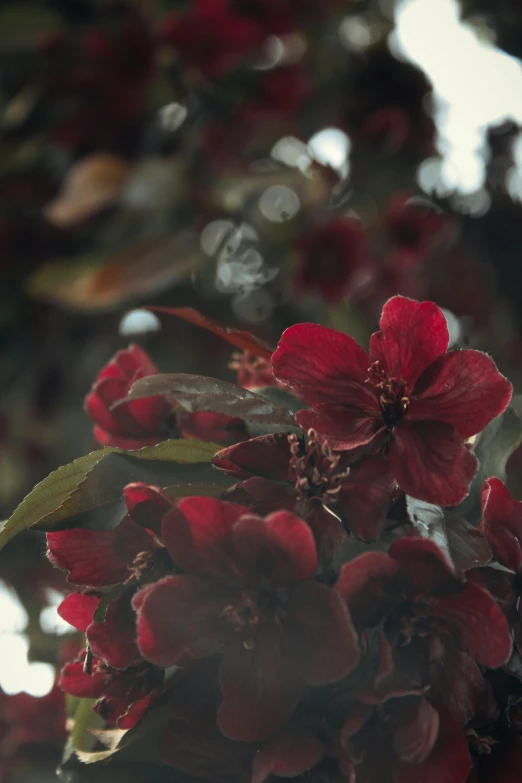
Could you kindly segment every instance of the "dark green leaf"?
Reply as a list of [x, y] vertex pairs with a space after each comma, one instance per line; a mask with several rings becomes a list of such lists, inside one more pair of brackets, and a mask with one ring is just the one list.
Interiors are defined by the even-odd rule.
[[187, 374], [159, 374], [140, 379], [134, 383], [126, 397], [117, 403], [154, 396], [172, 396], [181, 407], [190, 412], [211, 411], [221, 414], [241, 418], [248, 422], [274, 425], [278, 427], [295, 426], [291, 411], [274, 403], [259, 395], [231, 383], [203, 376]]
[[135, 481], [144, 481], [161, 486], [185, 486], [190, 494], [198, 494], [198, 484], [206, 488], [210, 484], [223, 486], [223, 491], [229, 484], [223, 481], [220, 473], [212, 469], [210, 461], [220, 446], [195, 440], [169, 440], [154, 446], [130, 452], [111, 447], [99, 450], [53, 472], [24, 499], [7, 522], [0, 534], [0, 548], [21, 531], [31, 526], [44, 531], [55, 530], [65, 527], [93, 527], [99, 529], [108, 529], [118, 525], [126, 511], [120, 492], [126, 484]]

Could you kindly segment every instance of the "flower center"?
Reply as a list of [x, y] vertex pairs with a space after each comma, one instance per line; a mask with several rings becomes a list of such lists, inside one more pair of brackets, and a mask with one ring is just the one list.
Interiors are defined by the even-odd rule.
[[316, 498], [327, 504], [334, 501], [341, 488], [343, 482], [349, 474], [349, 468], [343, 471], [339, 471], [340, 454], [334, 454], [325, 438], [319, 436], [314, 429], [309, 429], [307, 435], [307, 442], [305, 446], [295, 434], [289, 434], [288, 439], [292, 456], [289, 465], [289, 478], [295, 485], [299, 499], [304, 501]]
[[378, 394], [379, 402], [386, 425], [390, 429], [394, 427], [400, 420], [407, 409], [409, 404], [409, 397], [405, 394], [406, 386], [406, 382], [401, 378], [388, 378], [384, 370], [380, 368], [380, 361], [374, 361], [368, 370], [369, 376], [366, 382], [372, 384]]
[[273, 384], [274, 382], [270, 360], [261, 357], [257, 357], [245, 349], [243, 352], [236, 352], [232, 354], [232, 360], [227, 367], [237, 372], [239, 381], [243, 385], [256, 386], [260, 387]]
[[238, 594], [236, 602], [225, 607], [222, 612], [223, 618], [232, 625], [234, 632], [241, 634], [243, 647], [247, 650], [253, 650], [255, 646], [255, 637], [260, 625], [270, 619], [280, 624], [286, 619], [285, 605], [288, 599], [288, 591], [283, 589], [265, 591], [243, 591]]
[[130, 575], [126, 582], [137, 582], [141, 584], [156, 581], [166, 575], [173, 572], [173, 565], [167, 551], [163, 546], [137, 553], [134, 560], [128, 567]]
[[490, 736], [482, 736], [476, 730], [469, 728], [465, 731], [467, 740], [473, 751], [478, 755], [490, 755], [493, 747], [498, 742]]
[[449, 632], [446, 623], [442, 620], [433, 616], [427, 603], [418, 601], [411, 605], [401, 618], [399, 632], [402, 638], [401, 646], [406, 646], [411, 642], [414, 637], [425, 637], [431, 635], [443, 636]]

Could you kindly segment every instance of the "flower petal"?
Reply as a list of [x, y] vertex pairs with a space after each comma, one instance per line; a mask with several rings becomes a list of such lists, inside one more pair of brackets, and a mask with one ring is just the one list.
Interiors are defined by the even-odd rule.
[[59, 568], [69, 571], [67, 581], [77, 584], [96, 587], [112, 585], [125, 581], [130, 575], [129, 567], [133, 562], [137, 554], [155, 547], [154, 539], [142, 528], [126, 517], [114, 530], [103, 531], [87, 529], [68, 529], [47, 534], [48, 556], [52, 563]]
[[401, 573], [400, 565], [385, 553], [379, 552], [365, 552], [347, 563], [342, 567], [335, 588], [340, 594], [346, 603], [355, 626], [359, 628], [376, 626], [400, 598], [399, 590], [404, 577]]
[[198, 658], [205, 658], [221, 651], [227, 644], [232, 628], [222, 617], [223, 610], [230, 602], [230, 594], [217, 589], [215, 585], [191, 575], [167, 577], [147, 587], [135, 596], [133, 603], [138, 615], [137, 621], [138, 645], [143, 657], [156, 665], [166, 667], [174, 664], [188, 654]]
[[317, 582], [309, 581], [296, 586], [292, 591], [287, 609], [291, 640], [300, 671], [308, 684], [316, 686], [332, 683], [347, 675], [359, 662], [360, 654], [357, 636], [344, 602], [338, 592]]
[[484, 482], [481, 499], [482, 513], [482, 519], [479, 529], [486, 537], [497, 559], [505, 566], [516, 572], [522, 570], [522, 502], [512, 499], [508, 490], [499, 478], [491, 477]]
[[279, 433], [268, 435], [260, 436], [224, 449], [217, 453], [212, 461], [216, 467], [226, 471], [237, 478], [248, 478], [253, 475], [275, 480], [284, 481], [288, 480], [289, 464], [291, 457], [290, 445], [287, 434]]
[[336, 507], [346, 521], [352, 533], [356, 537], [365, 541], [372, 541], [378, 539], [383, 529], [396, 483], [390, 470], [389, 463], [383, 457], [367, 458], [351, 468], [348, 479], [344, 481], [337, 497]]
[[417, 764], [425, 760], [430, 754], [436, 742], [439, 730], [439, 713], [425, 698], [406, 697], [394, 701], [390, 706], [393, 711], [393, 723], [398, 726], [393, 735], [394, 750], [401, 759], [413, 764]]
[[397, 562], [408, 575], [409, 588], [414, 595], [426, 595], [454, 593], [460, 591], [461, 583], [457, 577], [451, 563], [435, 542], [427, 538], [417, 537], [401, 537], [393, 542], [389, 550], [389, 556]]
[[406, 493], [421, 500], [443, 506], [455, 506], [467, 496], [470, 484], [476, 473], [478, 464], [476, 459], [450, 425], [434, 422], [411, 422], [404, 418], [395, 429], [389, 447], [389, 457], [391, 469], [401, 489]]
[[195, 496], [182, 499], [164, 518], [162, 524], [162, 538], [174, 563], [185, 571], [230, 582], [234, 573], [234, 566], [230, 559], [228, 540], [232, 528], [243, 514], [251, 514], [250, 510], [242, 506], [208, 497]]
[[109, 603], [103, 621], [93, 622], [87, 630], [87, 639], [92, 652], [113, 668], [122, 670], [140, 661], [141, 657], [137, 645], [136, 619], [128, 591]]
[[452, 426], [462, 438], [468, 438], [482, 431], [489, 422], [504, 411], [511, 400], [512, 384], [499, 373], [493, 360], [487, 354], [474, 350], [462, 350], [451, 352], [438, 358], [421, 376], [415, 386], [407, 414], [408, 419], [415, 421], [431, 421], [443, 422]]
[[275, 378], [290, 388], [309, 405], [325, 403], [343, 404], [346, 399], [364, 392], [370, 364], [367, 353], [349, 336], [326, 327], [310, 323], [301, 323], [290, 327], [284, 332], [272, 357], [273, 371]]
[[290, 724], [282, 729], [263, 746], [257, 752], [254, 761], [252, 779], [251, 783], [263, 783], [272, 775], [279, 777], [289, 778], [297, 776], [318, 764], [325, 755], [325, 746], [310, 728]]
[[297, 661], [289, 659], [286, 641], [282, 628], [274, 623], [265, 625], [261, 633], [257, 635], [253, 649], [246, 649], [239, 639], [225, 654], [220, 669], [220, 684], [223, 695], [223, 701], [218, 711], [218, 726], [226, 737], [246, 742], [265, 739], [271, 735], [287, 722], [297, 705], [303, 683], [298, 674]]
[[[298, 411], [295, 415], [295, 419], [301, 428], [306, 431], [313, 429], [326, 437], [331, 448], [335, 450], [342, 451], [366, 444], [373, 440], [379, 433], [384, 431], [384, 422], [376, 401], [373, 410], [370, 405], [374, 401], [372, 396], [366, 391], [366, 398], [360, 398], [361, 406], [357, 407], [348, 405], [335, 405], [329, 404], [319, 405], [315, 408]], [[362, 407], [368, 403], [367, 408]]]
[[431, 302], [420, 302], [401, 296], [395, 296], [388, 300], [383, 307], [380, 322], [380, 330], [372, 335], [370, 342], [370, 356], [372, 362], [379, 361], [388, 378], [402, 379], [406, 382], [408, 391], [412, 389], [418, 377], [432, 362], [447, 351], [449, 340], [449, 334], [445, 317], [439, 307]]
[[64, 692], [76, 697], [83, 698], [97, 699], [102, 695], [106, 687], [107, 681], [106, 674], [94, 672], [90, 675], [84, 671], [84, 665], [83, 660], [77, 660], [64, 666], [61, 672], [59, 680], [59, 686]]
[[154, 532], [158, 536], [161, 532], [161, 523], [164, 516], [172, 507], [173, 503], [163, 491], [158, 487], [149, 485], [142, 482], [137, 482], [126, 485], [123, 489], [124, 500], [130, 517], [139, 525]]
[[60, 617], [71, 625], [80, 632], [85, 633], [88, 627], [92, 623], [94, 614], [100, 601], [100, 595], [93, 592], [87, 592], [83, 593], [77, 592], [69, 595], [62, 601], [58, 607], [57, 611]]
[[416, 764], [401, 763], [396, 770], [396, 783], [449, 783], [465, 783], [471, 767], [471, 761], [465, 736], [457, 721], [443, 708], [437, 705], [440, 718], [438, 737], [432, 752], [424, 762]]
[[491, 668], [497, 668], [506, 662], [511, 653], [512, 643], [506, 618], [491, 595], [479, 585], [469, 582], [459, 594], [443, 596], [431, 603], [431, 613], [450, 624], [460, 643], [481, 665]]

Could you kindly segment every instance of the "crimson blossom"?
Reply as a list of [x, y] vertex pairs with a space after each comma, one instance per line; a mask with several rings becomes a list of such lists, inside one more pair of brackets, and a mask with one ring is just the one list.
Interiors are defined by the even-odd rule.
[[448, 351], [449, 335], [446, 320], [440, 308], [430, 302], [419, 302], [397, 295], [383, 306], [379, 331], [371, 336], [369, 354], [349, 336], [316, 324], [296, 324], [285, 331], [272, 358], [274, 376], [312, 407], [297, 413], [296, 420], [304, 430], [312, 428], [326, 436], [333, 450], [344, 451], [367, 444], [370, 451], [387, 454], [392, 473], [403, 491], [425, 501], [450, 507], [464, 500], [477, 469], [477, 461], [464, 441], [477, 434], [494, 418], [503, 412], [511, 400], [512, 386], [499, 372], [490, 356], [475, 350]]
[[490, 692], [479, 667], [498, 668], [510, 657], [512, 643], [506, 618], [489, 592], [473, 582], [466, 582], [458, 576], [438, 546], [430, 540], [417, 537], [404, 537], [394, 541], [388, 552], [367, 552], [346, 563], [341, 569], [336, 588], [346, 601], [355, 626], [367, 639], [370, 656], [376, 657], [378, 674], [370, 688], [362, 684], [357, 697], [368, 704], [383, 702], [392, 695], [420, 693], [430, 686], [430, 694], [444, 705], [460, 723], [466, 723], [479, 708], [489, 712]]
[[96, 441], [103, 446], [109, 445], [126, 449], [136, 449], [157, 444], [170, 438], [182, 437], [188, 439], [206, 440], [226, 445], [244, 440], [248, 437], [244, 422], [238, 418], [206, 411], [193, 413], [174, 410], [175, 404], [171, 397], [157, 396], [126, 402], [120, 405], [114, 405], [127, 395], [133, 383], [139, 379], [158, 374], [158, 369], [144, 350], [136, 345], [130, 345], [128, 349], [122, 349], [103, 367], [85, 401], [85, 410], [95, 424], [93, 431]]
[[135, 596], [133, 603], [137, 612], [138, 644], [143, 657], [156, 665], [166, 667], [191, 658], [204, 659], [220, 653], [219, 682], [223, 698], [217, 714], [218, 727], [228, 738], [246, 741], [259, 740], [269, 736], [286, 722], [296, 707], [305, 684], [319, 686], [339, 680], [354, 668], [360, 658], [357, 639], [344, 603], [337, 592], [313, 579], [318, 566], [317, 552], [312, 532], [306, 523], [291, 513], [280, 511], [262, 519], [243, 506], [206, 497], [187, 497], [165, 516], [162, 525], [162, 538], [173, 561], [184, 573], [167, 577], [146, 587]]
[[279, 433], [257, 437], [224, 449], [216, 454], [213, 461], [215, 466], [242, 480], [227, 492], [227, 499], [248, 504], [258, 513], [264, 514], [283, 508], [300, 513], [313, 529], [319, 551], [328, 558], [343, 543], [345, 536], [340, 520], [347, 523], [353, 535], [364, 540], [376, 540], [382, 531], [395, 484], [385, 460], [381, 457], [355, 460], [353, 454], [334, 454], [325, 438], [310, 430], [304, 439], [300, 439], [294, 434]]

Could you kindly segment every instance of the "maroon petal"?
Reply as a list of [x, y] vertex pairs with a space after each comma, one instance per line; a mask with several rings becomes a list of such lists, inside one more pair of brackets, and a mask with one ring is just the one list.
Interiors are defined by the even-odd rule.
[[443, 506], [454, 506], [461, 502], [468, 494], [469, 486], [477, 471], [477, 461], [451, 426], [434, 422], [411, 422], [404, 418], [395, 429], [389, 448], [390, 467], [401, 489], [406, 493], [421, 500]]
[[404, 380], [407, 385], [407, 390], [411, 390], [420, 374], [438, 357], [446, 353], [449, 342], [449, 334], [446, 320], [440, 308], [431, 302], [420, 302], [401, 296], [395, 296], [387, 301], [383, 308], [380, 321], [380, 330], [372, 335], [370, 342], [370, 353], [371, 361], [379, 361], [388, 376]]
[[366, 552], [347, 563], [342, 567], [335, 588], [346, 602], [355, 626], [359, 628], [376, 626], [400, 598], [400, 584], [403, 579], [399, 564], [386, 554], [379, 552]]
[[92, 623], [94, 614], [100, 601], [100, 595], [93, 592], [87, 593], [72, 593], [65, 598], [58, 607], [57, 611], [61, 618], [67, 622], [80, 632], [85, 633], [88, 627]]
[[408, 575], [409, 588], [413, 594], [423, 596], [440, 593], [455, 593], [461, 589], [461, 584], [457, 578], [452, 564], [446, 557], [443, 551], [432, 540], [419, 537], [402, 537], [394, 541], [389, 550], [390, 557], [397, 561]]
[[443, 422], [453, 426], [462, 438], [468, 438], [482, 431], [489, 422], [504, 411], [509, 403], [512, 395], [512, 384], [499, 373], [493, 360], [484, 353], [474, 350], [462, 350], [449, 353], [440, 357], [423, 373], [415, 387], [408, 411], [408, 418], [417, 421], [434, 421]]
[[393, 723], [398, 726], [394, 733], [393, 742], [395, 751], [401, 759], [412, 764], [417, 764], [425, 760], [430, 754], [438, 737], [439, 727], [439, 712], [424, 698], [407, 697], [392, 702], [393, 712]]
[[512, 643], [506, 618], [491, 595], [479, 585], [469, 582], [459, 594], [443, 596], [433, 601], [431, 605], [431, 613], [450, 624], [460, 643], [482, 665], [491, 668], [497, 668], [506, 662], [511, 653]]
[[[206, 781], [213, 783], [249, 783], [252, 749], [248, 744], [240, 744], [227, 739], [217, 730], [206, 732], [197, 731], [182, 720], [175, 720], [168, 723], [160, 732], [159, 749], [162, 760], [179, 772], [189, 775], [191, 780]], [[173, 773], [173, 780], [180, 776]]]
[[137, 645], [136, 618], [132, 606], [129, 593], [127, 592], [109, 603], [104, 620], [100, 622], [93, 622], [87, 630], [87, 639], [93, 653], [115, 669], [122, 670], [142, 660]]
[[238, 638], [225, 655], [220, 668], [220, 684], [223, 695], [223, 701], [218, 711], [218, 725], [222, 732], [229, 738], [248, 742], [267, 738], [287, 722], [297, 705], [302, 686], [302, 680], [298, 674], [298, 660], [289, 660], [286, 640], [280, 625], [269, 624], [258, 634], [253, 649], [246, 649]]
[[310, 685], [324, 685], [337, 681], [349, 673], [359, 662], [360, 654], [357, 636], [344, 602], [338, 592], [317, 582], [308, 581], [293, 588], [287, 610], [290, 638], [295, 651], [295, 656], [304, 679]]
[[162, 537], [165, 545], [175, 564], [185, 571], [205, 576], [212, 576], [229, 582], [234, 572], [227, 541], [231, 530], [243, 514], [250, 514], [249, 508], [207, 497], [188, 497], [181, 500], [165, 517], [162, 524]]
[[64, 692], [76, 697], [83, 698], [97, 699], [102, 695], [107, 683], [107, 678], [105, 674], [94, 672], [90, 674], [85, 673], [83, 660], [78, 660], [64, 666], [61, 672], [59, 680], [59, 686]]
[[315, 405], [324, 403], [343, 404], [346, 399], [358, 394], [359, 390], [365, 396], [365, 382], [368, 377], [368, 370], [370, 363], [367, 353], [349, 336], [323, 326], [309, 323], [302, 323], [290, 327], [284, 332], [272, 357], [273, 372], [276, 379], [289, 387], [308, 404]]
[[[294, 514], [286, 511], [279, 511], [268, 516], [265, 523], [268, 529], [271, 542], [280, 552], [284, 553], [287, 565], [280, 561], [273, 573], [275, 583], [283, 584], [310, 579], [314, 576], [318, 566], [316, 545], [313, 534], [309, 526]], [[285, 570], [280, 569], [282, 565], [286, 565]]]
[[124, 498], [129, 515], [135, 522], [143, 527], [152, 531], [158, 536], [161, 532], [161, 523], [164, 516], [172, 507], [172, 502], [168, 496], [158, 487], [153, 486], [140, 482], [135, 482], [125, 486], [123, 490]]
[[236, 523], [231, 534], [230, 543], [233, 548], [235, 578], [253, 587], [269, 583], [276, 586], [280, 586], [310, 578], [317, 570], [317, 554], [313, 535], [308, 525], [290, 512], [280, 511], [271, 515], [265, 520], [253, 515], [245, 515]]
[[257, 752], [254, 761], [252, 779], [251, 783], [263, 783], [272, 775], [279, 777], [290, 778], [296, 777], [313, 767], [321, 761], [325, 754], [325, 746], [311, 729], [290, 724], [275, 735]]
[[436, 743], [432, 752], [422, 764], [411, 764], [403, 763], [399, 765], [396, 771], [396, 783], [465, 783], [471, 767], [471, 761], [465, 736], [460, 726], [448, 712], [437, 706], [440, 717], [439, 731]]
[[516, 572], [522, 569], [522, 551], [521, 547], [522, 535], [522, 502], [512, 499], [507, 489], [500, 479], [493, 477], [484, 482], [481, 499], [482, 515], [480, 530], [486, 537], [497, 559], [505, 566]]
[[284, 509], [293, 512], [297, 504], [297, 497], [295, 488], [288, 484], [277, 483], [261, 477], [255, 476], [237, 484], [227, 490], [224, 496], [226, 500], [240, 505], [247, 506], [257, 515], [262, 516]]
[[135, 596], [133, 603], [137, 613], [138, 646], [144, 658], [160, 666], [166, 667], [174, 664], [188, 654], [198, 658], [208, 657], [222, 650], [228, 642], [232, 628], [223, 618], [223, 611], [230, 603], [232, 595], [218, 590], [215, 585], [192, 575], [167, 577], [147, 587]]
[[288, 480], [289, 464], [291, 457], [290, 445], [287, 434], [280, 433], [261, 436], [226, 448], [217, 453], [212, 461], [215, 466], [226, 471], [237, 478], [248, 478], [253, 475], [275, 480], [284, 481]]
[[301, 428], [306, 431], [313, 429], [326, 437], [331, 448], [340, 451], [352, 449], [370, 442], [380, 433], [384, 431], [384, 424], [380, 410], [376, 407], [372, 409], [367, 402], [373, 399], [371, 395], [366, 392], [367, 397], [361, 400], [361, 406], [348, 406], [327, 404], [319, 405], [315, 408], [298, 411], [295, 415], [295, 419]]
[[339, 518], [318, 500], [307, 504], [306, 510], [304, 514], [307, 523], [310, 527], [313, 533], [315, 539], [319, 564], [329, 567], [335, 555], [339, 552], [347, 540], [348, 536]]
[[96, 587], [112, 585], [125, 581], [130, 575], [129, 567], [140, 552], [147, 551], [155, 546], [153, 538], [142, 528], [127, 518], [113, 530], [103, 531], [84, 529], [69, 529], [47, 534], [48, 556], [52, 563], [59, 568], [69, 571], [67, 580], [72, 583]]
[[[121, 428], [119, 423], [113, 413], [109, 411], [108, 404], [99, 396], [98, 391], [100, 384], [105, 382], [97, 381], [94, 385], [92, 390], [86, 397], [84, 405], [85, 411], [92, 421], [94, 421], [102, 431], [116, 435], [121, 434]], [[121, 383], [122, 396], [125, 396], [126, 390], [126, 384]], [[102, 387], [102, 395], [103, 393], [103, 385]]]
[[367, 541], [377, 540], [382, 532], [396, 483], [391, 473], [388, 462], [382, 456], [364, 460], [350, 469], [349, 477], [342, 485], [337, 498], [337, 507], [349, 526], [353, 535], [360, 539]]

